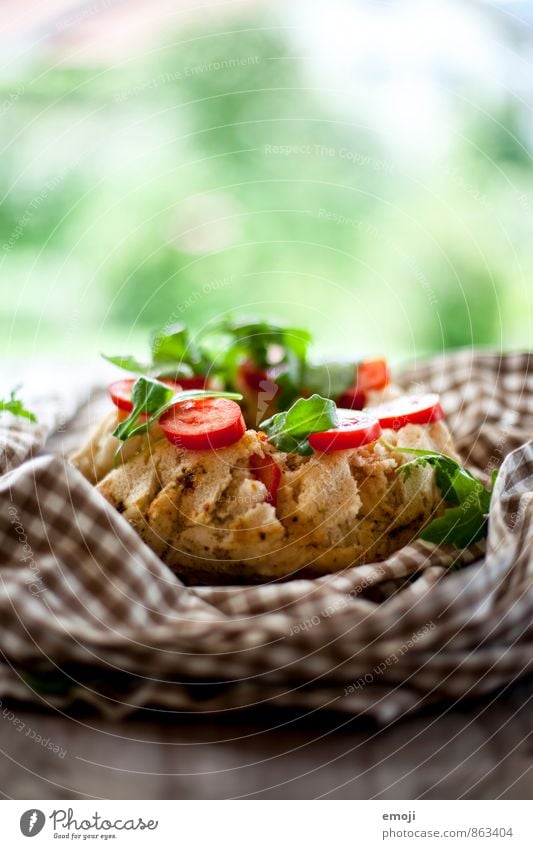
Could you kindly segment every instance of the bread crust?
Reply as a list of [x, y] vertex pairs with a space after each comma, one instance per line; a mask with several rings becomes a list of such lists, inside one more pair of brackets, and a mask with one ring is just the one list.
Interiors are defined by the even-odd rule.
[[[71, 460], [173, 571], [189, 584], [254, 583], [280, 579], [323, 575], [356, 565], [384, 559], [416, 537], [425, 523], [442, 507], [433, 468], [415, 468], [406, 482], [395, 471], [410, 458], [379, 442], [356, 449], [306, 457], [279, 452], [254, 430], [248, 430], [237, 444], [215, 451], [189, 451], [170, 445], [156, 425], [148, 435], [127, 442], [119, 465], [113, 469], [113, 456], [119, 443], [111, 434], [121, 414], [114, 411], [104, 419], [86, 445]], [[444, 421], [424, 426], [409, 425], [398, 431], [384, 431], [385, 440], [392, 445], [441, 451], [455, 457], [452, 441]], [[252, 454], [271, 455], [282, 469], [276, 508], [269, 502], [266, 487], [250, 471], [249, 462]]]

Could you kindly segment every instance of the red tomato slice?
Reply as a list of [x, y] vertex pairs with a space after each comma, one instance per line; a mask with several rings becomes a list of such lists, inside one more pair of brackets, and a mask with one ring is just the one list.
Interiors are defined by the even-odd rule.
[[209, 386], [209, 378], [205, 376], [199, 375], [194, 375], [191, 377], [180, 377], [180, 384], [184, 390], [195, 389], [207, 389]]
[[260, 384], [268, 378], [267, 370], [256, 366], [251, 360], [245, 360], [239, 365], [237, 375], [237, 382], [243, 383], [248, 389], [257, 390], [261, 388]]
[[135, 379], [123, 379], [113, 383], [107, 388], [112, 401], [118, 409], [124, 410], [130, 412], [133, 408], [131, 401], [131, 394], [132, 388], [135, 382]]
[[[111, 399], [117, 408], [131, 413], [133, 406], [131, 400], [131, 394], [133, 386], [137, 378], [131, 379], [124, 379], [114, 382], [107, 388]], [[161, 380], [161, 382], [167, 384], [179, 392], [182, 388], [181, 384], [169, 380]]]
[[358, 364], [356, 371], [356, 387], [359, 392], [367, 392], [371, 390], [380, 390], [389, 384], [389, 372], [386, 360], [382, 358], [364, 361]]
[[356, 386], [347, 390], [340, 395], [337, 403], [339, 407], [354, 410], [362, 410], [366, 403], [366, 393], [362, 391]]
[[253, 454], [250, 458], [249, 462], [251, 471], [255, 478], [266, 486], [268, 493], [268, 501], [275, 506], [277, 501], [277, 494], [281, 478], [281, 469], [274, 459], [268, 455], [263, 457], [257, 454]]
[[378, 417], [382, 428], [398, 430], [408, 424], [414, 424], [421, 425], [436, 422], [444, 418], [445, 414], [439, 402], [439, 396], [434, 392], [421, 395], [411, 395], [392, 400], [368, 409], [369, 413]]
[[233, 444], [242, 437], [246, 428], [239, 404], [229, 399], [215, 397], [185, 400], [177, 403], [161, 416], [159, 423], [167, 439], [176, 446], [192, 450], [217, 449]]
[[389, 373], [386, 360], [381, 358], [372, 360], [363, 361], [357, 365], [355, 373], [354, 384], [343, 392], [339, 397], [337, 401], [338, 406], [342, 408], [361, 410], [365, 407], [367, 400], [367, 392], [374, 390], [376, 391], [385, 388], [389, 382]]
[[379, 421], [375, 416], [346, 409], [338, 409], [337, 411], [340, 421], [340, 427], [321, 432], [312, 434], [308, 437], [310, 445], [317, 451], [328, 453], [333, 451], [357, 448], [377, 440], [381, 435], [382, 431]]

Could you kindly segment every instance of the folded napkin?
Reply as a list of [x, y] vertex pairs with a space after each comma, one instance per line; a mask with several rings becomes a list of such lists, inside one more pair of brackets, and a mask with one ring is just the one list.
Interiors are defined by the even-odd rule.
[[185, 587], [66, 459], [63, 452], [81, 439], [102, 400], [88, 377], [84, 391], [92, 396], [73, 419], [80, 393], [42, 399], [38, 426], [3, 415], [0, 422], [4, 474], [0, 480], [3, 507], [0, 517], [0, 694], [64, 707], [81, 700], [114, 717], [143, 705], [182, 711], [213, 711], [268, 704], [305, 709], [325, 707], [352, 714], [367, 713], [383, 723], [438, 699], [477, 696], [529, 672], [533, 643], [533, 442], [533, 356], [527, 355], [459, 352], [416, 365], [398, 377], [402, 385], [439, 391], [457, 444], [467, 465], [488, 478], [493, 468], [502, 465], [492, 500], [488, 539], [462, 552], [416, 540], [384, 562], [360, 566], [314, 580], [294, 580], [253, 587]]

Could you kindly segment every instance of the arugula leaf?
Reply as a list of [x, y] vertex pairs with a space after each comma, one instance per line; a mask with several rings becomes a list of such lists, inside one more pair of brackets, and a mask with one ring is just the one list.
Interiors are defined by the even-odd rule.
[[339, 426], [335, 403], [330, 399], [315, 394], [308, 398], [300, 398], [286, 411], [278, 413], [262, 423], [260, 427], [267, 435], [271, 443], [279, 450], [289, 453], [295, 453], [306, 456], [312, 454], [313, 450], [309, 443], [308, 438], [310, 434], [327, 430]]
[[225, 351], [221, 359], [217, 357], [217, 365], [229, 385], [234, 385], [239, 364], [244, 360], [249, 360], [259, 369], [275, 368], [276, 374], [275, 380], [281, 391], [277, 401], [279, 406], [286, 407], [300, 394], [311, 335], [303, 328], [285, 327], [263, 320], [237, 320], [229, 318], [215, 326], [211, 332], [220, 334], [227, 339]]
[[444, 500], [455, 506], [446, 509], [443, 515], [432, 520], [423, 530], [420, 535], [421, 539], [438, 544], [448, 543], [464, 549], [487, 534], [487, 517], [489, 512], [491, 497], [497, 473], [493, 472], [490, 491], [486, 489], [482, 482], [475, 477], [455, 460], [446, 455], [433, 451], [393, 446], [383, 441], [390, 450], [401, 453], [416, 455], [414, 459], [400, 466], [396, 471], [408, 479], [413, 467], [420, 466], [424, 467], [429, 465], [435, 469], [436, 481]]
[[420, 536], [423, 540], [437, 544], [451, 544], [458, 548], [465, 548], [487, 535], [487, 518], [478, 502], [474, 501], [446, 510], [443, 516], [435, 518], [422, 530]]
[[204, 375], [209, 372], [211, 365], [211, 358], [192, 341], [188, 329], [181, 325], [175, 325], [169, 328], [158, 331], [152, 336], [151, 353], [151, 362], [147, 363], [139, 361], [136, 357], [130, 355], [118, 356], [101, 355], [104, 359], [126, 370], [131, 373], [154, 377], [163, 377], [177, 379], [181, 377], [188, 378], [198, 374]]
[[119, 356], [111, 356], [102, 353], [101, 356], [109, 362], [129, 372], [148, 375], [152, 372], [152, 365], [142, 363], [133, 356], [129, 355]]
[[[164, 369], [164, 376], [168, 376], [168, 369], [173, 369], [173, 373], [191, 377], [193, 373], [205, 375], [210, 369], [210, 360], [200, 347], [192, 340], [189, 330], [182, 324], [178, 324], [166, 329], [162, 330], [155, 333], [152, 340], [152, 360], [154, 369]], [[190, 372], [187, 376], [184, 371]]]
[[155, 332], [152, 337], [150, 362], [141, 361], [132, 355], [118, 356], [101, 355], [107, 360], [131, 373], [157, 378], [189, 378], [195, 375], [213, 375], [219, 377], [228, 388], [235, 389], [238, 384], [239, 367], [245, 361], [250, 361], [259, 370], [267, 370], [278, 387], [275, 406], [285, 411], [300, 395], [314, 393], [323, 397], [336, 398], [354, 382], [356, 363], [313, 363], [308, 361], [308, 351], [312, 338], [308, 331], [297, 327], [287, 327], [261, 319], [238, 319], [230, 317], [214, 325], [197, 342], [182, 323]]
[[[131, 373], [157, 378], [172, 378], [177, 380], [198, 375], [212, 374], [221, 377], [228, 388], [235, 387], [239, 364], [248, 359], [259, 369], [275, 368], [275, 380], [279, 387], [277, 402], [280, 408], [286, 408], [300, 395], [311, 336], [306, 330], [273, 324], [265, 320], [244, 320], [226, 319], [210, 329], [200, 342], [194, 341], [188, 329], [181, 323], [155, 332], [152, 337], [150, 362], [141, 361], [132, 355], [117, 356], [101, 355], [107, 360]], [[343, 386], [351, 382], [349, 378]]]
[[0, 411], [6, 411], [11, 413], [16, 416], [28, 419], [32, 422], [37, 422], [37, 419], [34, 413], [25, 408], [23, 402], [15, 396], [20, 387], [16, 387], [10, 392], [10, 396], [8, 400], [0, 400]]
[[356, 366], [354, 362], [348, 363], [329, 362], [319, 364], [307, 363], [304, 371], [303, 382], [306, 388], [323, 396], [337, 398], [350, 386], [353, 385], [356, 374]]
[[[140, 435], [147, 432], [154, 423], [173, 405], [178, 402], [197, 398], [216, 397], [228, 398], [232, 400], [242, 400], [242, 395], [237, 393], [197, 390], [175, 391], [169, 386], [149, 377], [142, 376], [133, 384], [131, 397], [133, 408], [128, 417], [119, 423], [112, 434], [123, 443], [133, 436]], [[115, 457], [119, 455], [122, 445], [118, 446]], [[141, 416], [147, 416], [147, 418], [141, 420]]]
[[119, 423], [113, 432], [113, 436], [120, 440], [125, 441], [132, 436], [147, 430], [147, 422], [139, 423], [141, 415], [147, 414], [151, 416], [168, 403], [173, 397], [175, 393], [172, 388], [156, 380], [142, 376], [133, 384], [131, 397], [133, 408], [128, 417]]
[[167, 330], [162, 330], [155, 333], [152, 339], [152, 358], [154, 363], [161, 362], [168, 362], [174, 360], [181, 361], [187, 358], [190, 343], [189, 332], [182, 324], [173, 327]]
[[265, 368], [272, 364], [271, 357], [272, 346], [279, 346], [282, 350], [282, 358], [276, 362], [284, 362], [291, 353], [295, 361], [300, 362], [304, 361], [307, 355], [307, 349], [311, 340], [310, 332], [300, 328], [283, 327], [264, 320], [250, 321], [239, 321], [232, 319], [227, 319], [218, 326], [221, 331], [230, 335], [238, 347], [259, 367]]
[[149, 364], [143, 364], [134, 357], [130, 356], [109, 356], [102, 353], [102, 357], [113, 364], [131, 373], [149, 376], [179, 380], [180, 377], [188, 378], [192, 377], [194, 373], [191, 367], [184, 363], [164, 362]]

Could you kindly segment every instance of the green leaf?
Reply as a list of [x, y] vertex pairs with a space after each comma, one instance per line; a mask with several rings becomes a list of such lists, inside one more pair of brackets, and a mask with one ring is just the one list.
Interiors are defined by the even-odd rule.
[[300, 398], [286, 411], [276, 414], [259, 426], [267, 435], [271, 443], [279, 450], [289, 453], [308, 455], [314, 453], [307, 439], [310, 434], [331, 429], [339, 426], [335, 403], [331, 400], [315, 394], [308, 398]]
[[290, 350], [298, 361], [305, 360], [311, 339], [310, 333], [302, 328], [284, 327], [265, 320], [244, 320], [226, 319], [214, 328], [231, 336], [234, 342], [241, 347], [243, 352], [259, 367], [266, 367], [272, 364], [270, 356], [272, 346], [280, 346], [283, 350], [283, 357], [280, 361], [284, 361], [286, 353]]
[[448, 509], [442, 516], [433, 520], [422, 530], [420, 537], [424, 540], [438, 544], [452, 544], [458, 548], [466, 548], [486, 535], [487, 520], [476, 503], [465, 507], [459, 506]]
[[234, 385], [239, 364], [244, 360], [249, 360], [259, 369], [275, 368], [276, 372], [275, 380], [281, 391], [277, 399], [278, 406], [287, 407], [300, 394], [308, 349], [311, 339], [309, 332], [301, 328], [285, 327], [263, 320], [238, 320], [231, 318], [225, 320], [214, 327], [210, 333], [216, 337], [222, 335], [218, 346], [224, 350], [223, 355], [216, 358], [216, 371], [220, 371], [229, 385]]
[[37, 419], [34, 413], [24, 407], [23, 402], [15, 396], [20, 387], [17, 387], [10, 391], [10, 396], [8, 400], [0, 400], [0, 411], [4, 411], [9, 412], [15, 416], [25, 418], [32, 422], [37, 422]]
[[486, 535], [487, 529], [487, 518], [495, 476], [493, 472], [491, 489], [487, 490], [481, 481], [476, 478], [456, 461], [448, 456], [434, 451], [393, 446], [382, 440], [389, 450], [410, 455], [415, 455], [413, 459], [400, 466], [396, 472], [408, 479], [412, 469], [417, 466], [432, 466], [435, 470], [436, 482], [444, 500], [454, 506], [445, 510], [444, 514], [432, 520], [423, 530], [420, 535], [422, 539], [438, 544], [452, 544], [459, 548], [465, 548]]
[[177, 380], [181, 377], [188, 378], [192, 377], [194, 373], [190, 365], [171, 361], [165, 362], [165, 361], [149, 364], [141, 362], [131, 355], [119, 356], [112, 356], [101, 354], [101, 356], [109, 362], [125, 370], [130, 373], [162, 378], [168, 378]]
[[133, 409], [127, 418], [118, 424], [112, 435], [122, 441], [126, 440], [137, 433], [147, 431], [146, 422], [139, 426], [140, 416], [144, 414], [153, 414], [169, 402], [175, 394], [172, 388], [153, 379], [141, 376], [133, 385], [131, 398]]
[[[169, 386], [151, 378], [140, 376], [132, 388], [132, 397], [133, 409], [126, 419], [119, 423], [112, 434], [122, 443], [133, 437], [147, 432], [154, 423], [172, 406], [178, 402], [197, 398], [220, 397], [238, 401], [242, 400], [242, 396], [238, 393], [201, 390], [186, 390], [176, 392]], [[115, 457], [119, 456], [122, 445], [118, 446]], [[140, 417], [144, 415], [148, 416], [143, 421]]]
[[147, 375], [151, 373], [152, 369], [151, 365], [142, 363], [133, 356], [129, 355], [121, 356], [110, 356], [102, 353], [101, 356], [109, 362], [131, 373], [143, 374]]
[[308, 363], [305, 368], [303, 378], [303, 383], [307, 389], [326, 397], [338, 398], [345, 390], [355, 382], [356, 368], [355, 363], [346, 363], [330, 362], [328, 363], [316, 364]]
[[151, 362], [147, 363], [140, 361], [132, 355], [112, 356], [101, 354], [106, 360], [129, 372], [146, 376], [172, 378], [177, 380], [181, 377], [189, 378], [197, 374], [204, 375], [210, 371], [211, 363], [211, 358], [192, 341], [188, 329], [181, 325], [175, 326], [158, 331], [153, 335], [151, 349]]
[[209, 364], [204, 357], [201, 350], [193, 341], [187, 328], [182, 323], [154, 333], [152, 343], [152, 357], [154, 368], [162, 366], [166, 369], [173, 365], [178, 368], [184, 366], [190, 369], [192, 374], [205, 374]]
[[179, 363], [173, 362], [162, 362], [154, 364], [151, 374], [156, 377], [176, 380], [178, 383], [180, 378], [189, 378], [201, 372], [197, 369], [193, 369], [191, 366], [184, 362]]

